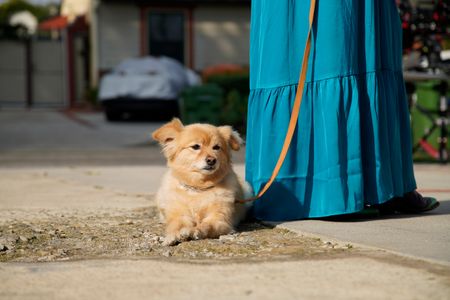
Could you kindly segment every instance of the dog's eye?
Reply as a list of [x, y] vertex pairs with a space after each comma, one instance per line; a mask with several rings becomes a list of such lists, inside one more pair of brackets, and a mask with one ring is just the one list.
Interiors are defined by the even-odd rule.
[[196, 145], [192, 145], [191, 148], [194, 150], [199, 150], [200, 149], [200, 145], [198, 144], [194, 144]]
[[215, 147], [214, 145], [212, 149], [215, 150], [220, 150], [221, 148], [219, 145], [215, 145]]

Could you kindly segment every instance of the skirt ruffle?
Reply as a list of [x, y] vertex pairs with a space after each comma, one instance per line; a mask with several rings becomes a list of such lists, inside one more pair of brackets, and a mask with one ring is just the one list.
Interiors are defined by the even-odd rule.
[[[416, 188], [413, 171], [409, 114], [401, 71], [381, 70], [373, 72], [337, 77], [306, 83], [298, 124], [288, 154], [276, 180], [265, 195], [254, 203], [253, 212], [256, 218], [275, 221], [309, 218], [352, 213], [362, 210], [365, 204], [380, 204], [396, 196], [400, 196]], [[285, 136], [297, 87], [296, 84], [274, 88], [254, 89], [250, 91], [247, 137], [246, 160], [246, 179], [253, 187], [256, 194], [269, 179], [279, 155]]]

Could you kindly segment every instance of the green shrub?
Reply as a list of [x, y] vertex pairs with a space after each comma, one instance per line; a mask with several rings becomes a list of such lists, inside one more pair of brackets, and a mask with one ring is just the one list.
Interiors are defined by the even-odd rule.
[[247, 110], [249, 90], [249, 74], [225, 74], [223, 75], [214, 75], [208, 78], [207, 82], [215, 84], [221, 87], [224, 91], [223, 108], [221, 112], [221, 123], [231, 125], [241, 133], [244, 135], [246, 128]]
[[180, 109], [182, 121], [186, 124], [197, 123], [208, 123], [216, 125], [220, 125], [220, 115], [224, 96], [223, 89], [214, 84], [204, 84], [206, 85], [192, 87], [185, 89], [182, 93], [180, 99]]
[[222, 75], [213, 75], [208, 78], [207, 83], [220, 85], [219, 86], [224, 89], [225, 93], [227, 93], [235, 89], [239, 91], [242, 94], [247, 94], [248, 96], [249, 90], [249, 74], [224, 74]]

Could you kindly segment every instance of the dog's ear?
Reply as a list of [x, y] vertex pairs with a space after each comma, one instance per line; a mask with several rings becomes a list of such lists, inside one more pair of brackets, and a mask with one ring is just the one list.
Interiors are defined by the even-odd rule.
[[172, 121], [164, 125], [152, 133], [152, 138], [159, 142], [163, 148], [163, 152], [169, 157], [174, 149], [175, 141], [178, 135], [183, 129], [183, 124], [178, 118], [174, 118]]
[[232, 150], [238, 151], [243, 143], [243, 141], [238, 132], [234, 131], [231, 126], [222, 126], [218, 127], [220, 133], [224, 138], [225, 139]]

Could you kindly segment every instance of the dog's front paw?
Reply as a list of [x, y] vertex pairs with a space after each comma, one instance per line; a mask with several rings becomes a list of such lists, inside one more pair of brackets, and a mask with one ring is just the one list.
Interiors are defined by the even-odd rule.
[[178, 238], [174, 235], [167, 235], [164, 239], [163, 243], [161, 244], [164, 246], [173, 246], [179, 243], [180, 242]]
[[193, 233], [192, 238], [194, 240], [198, 240], [203, 238], [202, 232], [197, 228], [196, 228]]
[[163, 245], [166, 246], [172, 246], [184, 241], [187, 241], [193, 239], [199, 239], [197, 238], [196, 237], [196, 232], [197, 232], [194, 228], [188, 227], [182, 227], [182, 228], [175, 232], [168, 234], [165, 238]]
[[192, 238], [193, 238], [194, 230], [193, 228], [186, 227], [182, 227], [184, 228], [181, 228], [178, 234], [179, 238], [184, 241], [184, 240], [188, 240]]
[[212, 223], [207, 221], [203, 221], [198, 227], [200, 233], [199, 234], [201, 238], [218, 238], [219, 236], [228, 234], [232, 232], [233, 231], [233, 227], [228, 223], [227, 222], [219, 221]]

